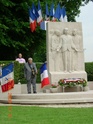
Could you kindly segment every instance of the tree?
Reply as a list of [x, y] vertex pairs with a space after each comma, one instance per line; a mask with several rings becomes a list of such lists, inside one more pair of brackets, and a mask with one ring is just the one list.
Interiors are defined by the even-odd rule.
[[[34, 57], [34, 60], [37, 61], [44, 61], [46, 58], [46, 32], [41, 30], [38, 26], [36, 32], [32, 33], [31, 34], [29, 23], [28, 6], [30, 6], [32, 5], [32, 1], [30, 0], [0, 0], [0, 51], [0, 60], [15, 59], [16, 55], [20, 52], [22, 52], [25, 58], [28, 58], [29, 56]], [[56, 6], [58, 2], [62, 5], [60, 6], [65, 6], [66, 8], [68, 19], [70, 21], [75, 21], [75, 16], [79, 15], [80, 11], [79, 9], [83, 2], [84, 4], [84, 1], [86, 5], [89, 1], [90, 0], [77, 0], [79, 1], [73, 0], [61, 0], [63, 1], [56, 0], [54, 3], [56, 8]], [[44, 14], [45, 8], [45, 0], [40, 0], [43, 12]], [[48, 5], [50, 6], [51, 2], [50, 0], [47, 0]], [[34, 2], [37, 6], [38, 1], [39, 0], [34, 0]]]

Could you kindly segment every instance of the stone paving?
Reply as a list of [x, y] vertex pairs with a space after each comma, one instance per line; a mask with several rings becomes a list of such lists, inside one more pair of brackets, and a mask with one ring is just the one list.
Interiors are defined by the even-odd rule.
[[86, 108], [93, 107], [93, 103], [79, 104], [63, 104], [59, 105], [61, 104], [57, 105], [58, 104], [52, 105], [28, 105], [14, 104], [4, 104], [0, 103], [0, 106], [32, 106], [43, 107], [47, 107], [60, 108]]

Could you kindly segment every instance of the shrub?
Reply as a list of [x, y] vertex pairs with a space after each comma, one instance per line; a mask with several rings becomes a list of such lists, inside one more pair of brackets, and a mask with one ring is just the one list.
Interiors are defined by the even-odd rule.
[[[14, 63], [14, 80], [16, 85], [19, 81], [19, 79], [21, 83], [24, 84], [26, 83], [26, 79], [24, 77], [24, 64], [20, 64], [19, 62], [15, 61], [0, 61], [0, 65], [4, 66], [3, 67], [7, 65], [12, 62]], [[43, 63], [40, 63], [36, 62], [36, 64], [38, 71], [37, 79], [37, 83], [40, 83], [41, 82], [40, 75], [40, 68], [42, 64]]]
[[93, 62], [89, 62], [85, 63], [85, 70], [87, 73], [87, 77], [88, 81], [93, 81]]
[[[0, 65], [5, 66], [11, 63], [12, 61], [14, 64], [14, 78], [16, 85], [18, 82], [19, 79], [22, 84], [26, 83], [26, 81], [24, 77], [24, 64], [20, 64], [16, 61], [11, 60], [9, 61], [0, 61]], [[85, 65], [85, 70], [87, 73], [87, 77], [88, 81], [93, 81], [93, 62], [86, 62]], [[40, 83], [41, 82], [40, 75], [40, 68], [43, 63], [37, 62], [36, 61], [36, 65], [38, 70], [37, 80], [37, 83]]]

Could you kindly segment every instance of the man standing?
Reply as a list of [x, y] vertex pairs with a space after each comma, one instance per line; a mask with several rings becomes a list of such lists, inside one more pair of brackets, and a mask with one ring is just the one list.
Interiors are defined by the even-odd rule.
[[15, 60], [18, 61], [20, 63], [25, 63], [25, 59], [21, 57], [23, 56], [21, 55], [23, 54], [19, 53], [18, 58]]
[[24, 75], [27, 81], [27, 89], [28, 93], [31, 93], [31, 83], [33, 87], [33, 93], [36, 93], [36, 79], [37, 69], [35, 63], [34, 64], [32, 58], [28, 58], [28, 62], [26, 64], [25, 62], [24, 71]]

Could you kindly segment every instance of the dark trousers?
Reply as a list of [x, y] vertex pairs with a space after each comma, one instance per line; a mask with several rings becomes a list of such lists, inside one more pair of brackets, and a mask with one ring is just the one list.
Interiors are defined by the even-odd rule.
[[36, 77], [33, 77], [35, 78], [31, 78], [30, 80], [27, 80], [27, 92], [30, 93], [31, 93], [31, 85], [32, 83], [33, 91], [34, 92], [36, 92]]

